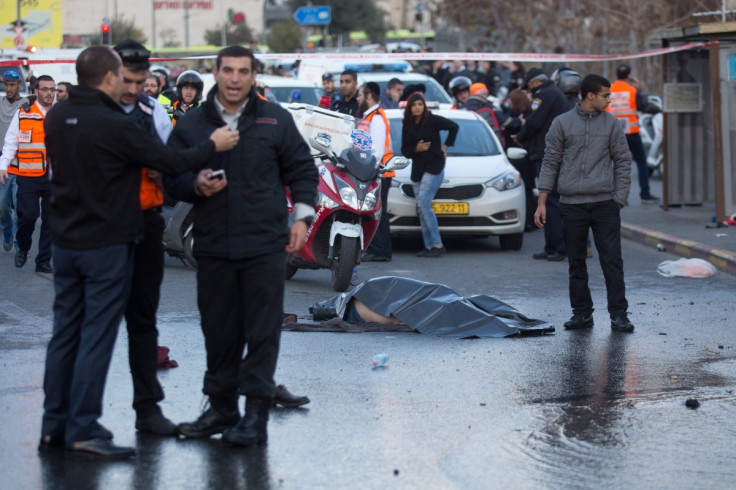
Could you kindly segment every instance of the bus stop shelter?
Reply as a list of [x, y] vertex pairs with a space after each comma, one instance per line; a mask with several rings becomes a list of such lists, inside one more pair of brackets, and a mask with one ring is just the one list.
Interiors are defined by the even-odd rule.
[[718, 22], [670, 30], [662, 38], [663, 47], [667, 48], [692, 43], [708, 43], [701, 49], [675, 52], [663, 55], [662, 65], [664, 109], [663, 209], [681, 205], [694, 205], [714, 201], [717, 223], [736, 211], [736, 192], [734, 180], [736, 173], [736, 22]]

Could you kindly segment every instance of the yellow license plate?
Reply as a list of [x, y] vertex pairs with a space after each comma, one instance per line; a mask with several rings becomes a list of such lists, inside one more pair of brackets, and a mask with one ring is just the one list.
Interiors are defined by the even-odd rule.
[[435, 214], [452, 215], [467, 215], [469, 212], [469, 207], [468, 203], [464, 202], [449, 203], [447, 202], [432, 202], [432, 208]]

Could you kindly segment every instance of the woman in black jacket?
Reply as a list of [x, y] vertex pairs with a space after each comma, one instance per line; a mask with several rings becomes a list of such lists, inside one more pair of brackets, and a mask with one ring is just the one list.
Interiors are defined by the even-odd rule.
[[[459, 126], [453, 121], [433, 114], [428, 110], [424, 97], [421, 93], [414, 93], [409, 98], [406, 106], [402, 131], [402, 154], [413, 160], [411, 176], [425, 248], [416, 255], [420, 257], [439, 257], [445, 254], [446, 250], [441, 241], [437, 219], [431, 207], [432, 201], [443, 180], [447, 148], [454, 145]], [[443, 146], [439, 135], [441, 130], [448, 130], [449, 134]]]

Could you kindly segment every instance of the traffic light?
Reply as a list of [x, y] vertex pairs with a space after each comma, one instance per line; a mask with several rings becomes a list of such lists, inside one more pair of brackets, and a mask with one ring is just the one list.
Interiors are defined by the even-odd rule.
[[104, 45], [111, 45], [111, 31], [109, 22], [107, 18], [104, 18], [102, 24], [100, 28], [101, 44]]

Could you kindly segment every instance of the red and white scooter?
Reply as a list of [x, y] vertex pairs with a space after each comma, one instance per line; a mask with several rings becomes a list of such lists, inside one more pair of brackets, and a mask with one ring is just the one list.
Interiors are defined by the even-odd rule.
[[309, 137], [309, 145], [318, 151], [319, 195], [315, 218], [307, 233], [305, 245], [297, 252], [287, 257], [286, 279], [291, 279], [298, 269], [331, 269], [333, 288], [340, 293], [350, 286], [354, 267], [360, 263], [362, 255], [375, 234], [382, 213], [381, 192], [381, 176], [384, 172], [404, 168], [412, 161], [402, 157], [394, 157], [380, 168], [371, 150], [370, 136], [357, 124], [351, 132], [353, 146], [337, 152], [333, 148], [331, 135], [325, 132]]

